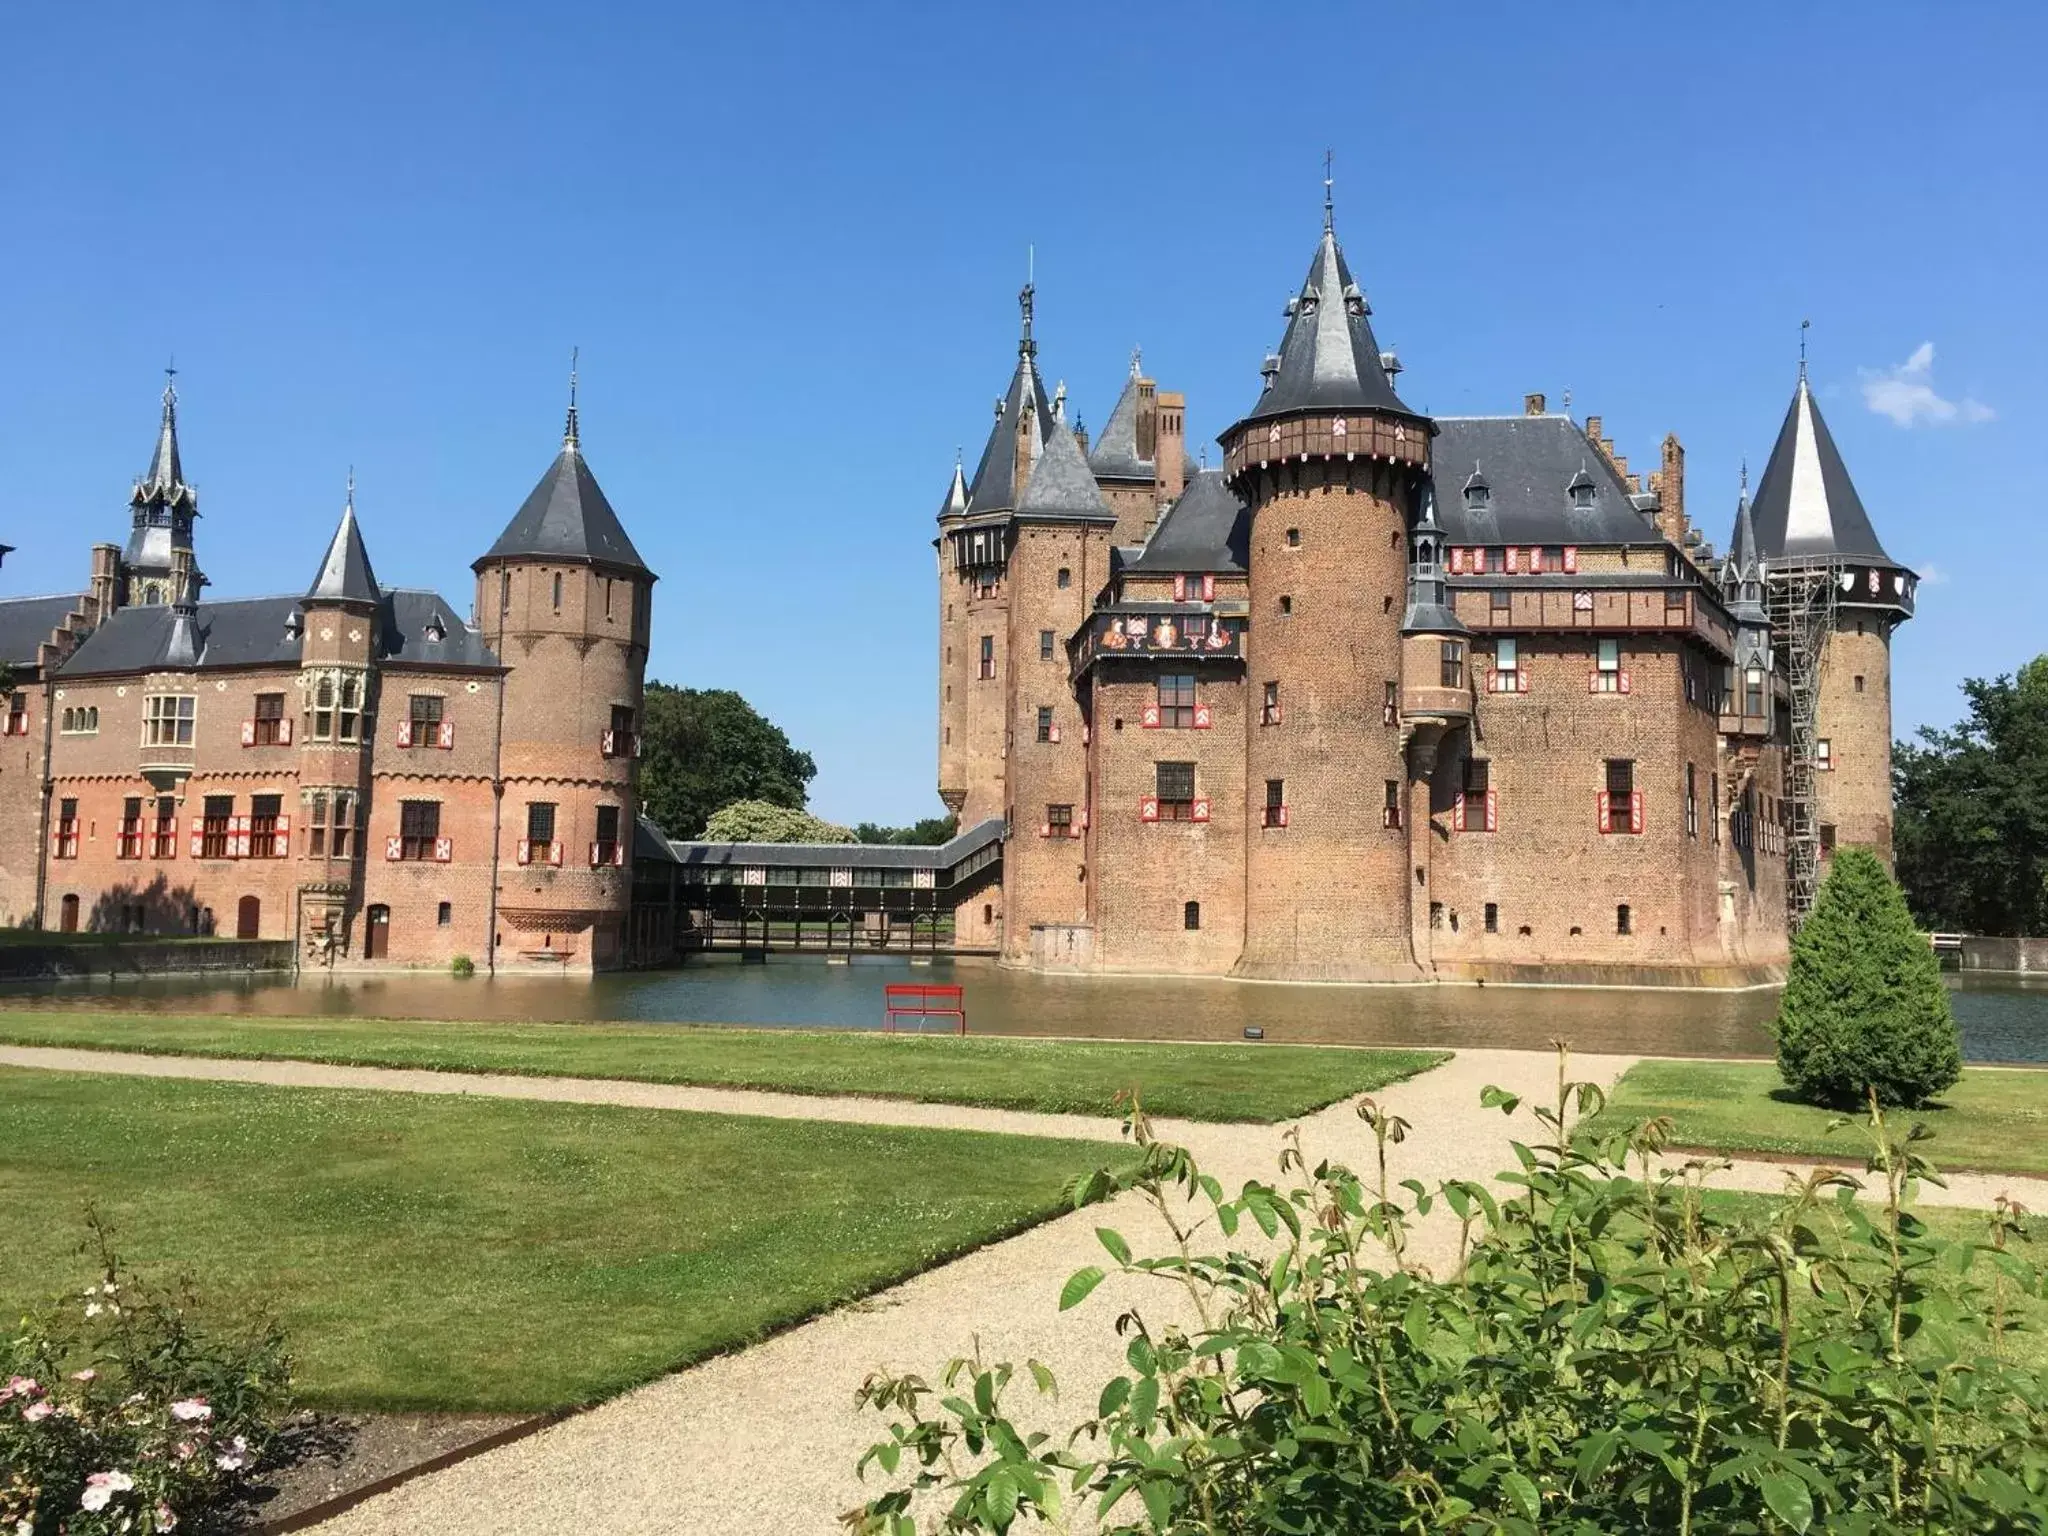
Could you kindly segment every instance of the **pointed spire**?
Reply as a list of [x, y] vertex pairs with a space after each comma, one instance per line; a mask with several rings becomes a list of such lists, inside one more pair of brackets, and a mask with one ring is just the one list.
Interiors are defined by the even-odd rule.
[[306, 601], [348, 602], [374, 605], [381, 600], [381, 591], [372, 569], [353, 505], [354, 479], [352, 466], [348, 473], [345, 503], [339, 524], [313, 581], [305, 593]]
[[1784, 421], [1756, 489], [1752, 508], [1760, 556], [1773, 563], [1788, 557], [1824, 559], [1836, 557], [1892, 564], [1876, 534], [1816, 401], [1803, 365]]
[[942, 519], [964, 515], [968, 506], [968, 489], [962, 464], [956, 450], [956, 460], [948, 490], [938, 515]]
[[1333, 149], [1326, 149], [1325, 158], [1325, 173], [1323, 181], [1324, 193], [1324, 231], [1327, 236], [1334, 234], [1333, 166]]
[[1017, 501], [1014, 510], [1019, 515], [1047, 521], [1090, 521], [1113, 525], [1116, 516], [1108, 507], [1073, 432], [1056, 409], [1041, 453], [1030, 474], [1024, 493]]
[[565, 450], [573, 452], [580, 450], [580, 436], [577, 404], [579, 347], [572, 347], [572, 361], [569, 379], [568, 405], [564, 441]]
[[1018, 357], [1007, 392], [995, 402], [995, 418], [975, 472], [969, 479], [971, 508], [976, 514], [1015, 508], [1019, 433], [1025, 431], [1027, 420], [1035, 439], [1026, 449], [1027, 462], [1034, 457], [1054, 426], [1051, 408], [1035, 362], [1036, 344], [1031, 335], [1036, 287], [1028, 280], [1019, 297], [1023, 323]]
[[166, 367], [159, 431], [147, 473], [136, 484], [130, 504], [136, 508], [159, 507], [171, 511], [196, 513], [196, 493], [183, 480], [177, 428], [177, 393], [175, 387], [176, 368], [174, 364]]

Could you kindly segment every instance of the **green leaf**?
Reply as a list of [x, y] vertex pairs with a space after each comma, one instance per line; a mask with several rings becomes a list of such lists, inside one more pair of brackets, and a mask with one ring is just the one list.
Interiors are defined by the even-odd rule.
[[1075, 1272], [1068, 1280], [1062, 1290], [1059, 1301], [1059, 1310], [1063, 1311], [1071, 1309], [1085, 1299], [1106, 1277], [1101, 1267], [1087, 1266]]
[[1148, 1428], [1157, 1411], [1159, 1392], [1159, 1378], [1149, 1376], [1140, 1380], [1132, 1392], [1130, 1400], [1130, 1416], [1141, 1431]]
[[1106, 1418], [1125, 1405], [1130, 1395], [1131, 1384], [1129, 1378], [1118, 1376], [1110, 1380], [1103, 1389], [1098, 1402], [1097, 1418]]
[[1057, 1391], [1055, 1378], [1052, 1371], [1037, 1360], [1033, 1359], [1026, 1362], [1038, 1389], [1042, 1395], [1057, 1396]]
[[1796, 1477], [1776, 1472], [1766, 1472], [1760, 1479], [1762, 1494], [1771, 1512], [1798, 1534], [1809, 1529], [1813, 1516], [1812, 1496], [1804, 1483]]
[[1105, 1249], [1121, 1264], [1128, 1265], [1131, 1261], [1131, 1250], [1123, 1237], [1111, 1228], [1096, 1228], [1096, 1234]]
[[1574, 1469], [1574, 1476], [1581, 1486], [1590, 1488], [1598, 1479], [1618, 1449], [1622, 1439], [1620, 1430], [1609, 1428], [1589, 1437], [1581, 1447]]
[[1541, 1496], [1535, 1484], [1525, 1475], [1517, 1471], [1507, 1471], [1500, 1479], [1500, 1487], [1518, 1513], [1531, 1522], [1539, 1522], [1541, 1513]]
[[1156, 1528], [1165, 1530], [1171, 1522], [1173, 1507], [1172, 1488], [1168, 1482], [1157, 1480], [1148, 1480], [1141, 1485], [1140, 1494], [1148, 1514]]
[[984, 1507], [988, 1518], [998, 1531], [1006, 1529], [1015, 1519], [1019, 1500], [1019, 1490], [1014, 1476], [1006, 1469], [999, 1468], [989, 1478], [984, 1491]]

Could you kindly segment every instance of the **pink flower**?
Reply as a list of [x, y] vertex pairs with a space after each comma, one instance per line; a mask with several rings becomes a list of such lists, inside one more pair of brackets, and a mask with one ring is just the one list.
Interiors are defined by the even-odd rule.
[[19, 1395], [34, 1395], [40, 1391], [38, 1383], [33, 1379], [17, 1375], [10, 1378], [4, 1391], [0, 1391], [0, 1401]]
[[203, 1398], [194, 1397], [172, 1403], [169, 1410], [172, 1416], [180, 1421], [189, 1422], [203, 1421], [211, 1417], [212, 1410]]
[[46, 1398], [31, 1404], [22, 1411], [22, 1419], [27, 1422], [37, 1422], [52, 1415], [55, 1411], [54, 1407]]
[[81, 1496], [81, 1508], [89, 1512], [97, 1512], [106, 1508], [116, 1494], [132, 1490], [135, 1484], [131, 1476], [117, 1470], [92, 1473], [87, 1479], [86, 1487]]
[[77, 1382], [88, 1383], [96, 1379], [97, 1371], [91, 1368], [86, 1368], [72, 1374], [71, 1379]]
[[175, 1514], [166, 1503], [159, 1501], [155, 1511], [157, 1532], [167, 1532], [175, 1529], [178, 1522]]
[[188, 1460], [195, 1454], [197, 1448], [193, 1441], [180, 1441], [175, 1447], [176, 1458], [181, 1462]]

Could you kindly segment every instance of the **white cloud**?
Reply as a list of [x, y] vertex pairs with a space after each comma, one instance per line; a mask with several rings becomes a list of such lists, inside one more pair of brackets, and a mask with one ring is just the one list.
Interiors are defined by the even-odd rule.
[[1946, 572], [1932, 565], [1927, 565], [1918, 571], [1920, 585], [1927, 586], [1945, 584], [1949, 579]]
[[1922, 343], [1904, 363], [1888, 369], [1859, 370], [1865, 403], [1870, 410], [1891, 419], [1897, 426], [1910, 427], [1923, 423], [1936, 424], [1976, 423], [1992, 419], [1995, 413], [1992, 408], [1968, 396], [1956, 401], [1941, 396], [1933, 386], [1931, 374], [1935, 345], [1930, 341]]

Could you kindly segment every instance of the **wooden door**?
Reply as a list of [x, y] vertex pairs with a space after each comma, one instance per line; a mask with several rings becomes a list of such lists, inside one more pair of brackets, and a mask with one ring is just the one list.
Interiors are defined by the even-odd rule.
[[367, 910], [364, 954], [366, 959], [380, 959], [388, 955], [390, 913], [387, 905], [372, 905]]
[[78, 931], [80, 907], [79, 897], [75, 894], [67, 894], [62, 899], [60, 906], [60, 930], [69, 933]]
[[239, 899], [237, 911], [237, 926], [236, 935], [238, 939], [251, 940], [260, 937], [260, 899], [254, 895], [246, 895]]

